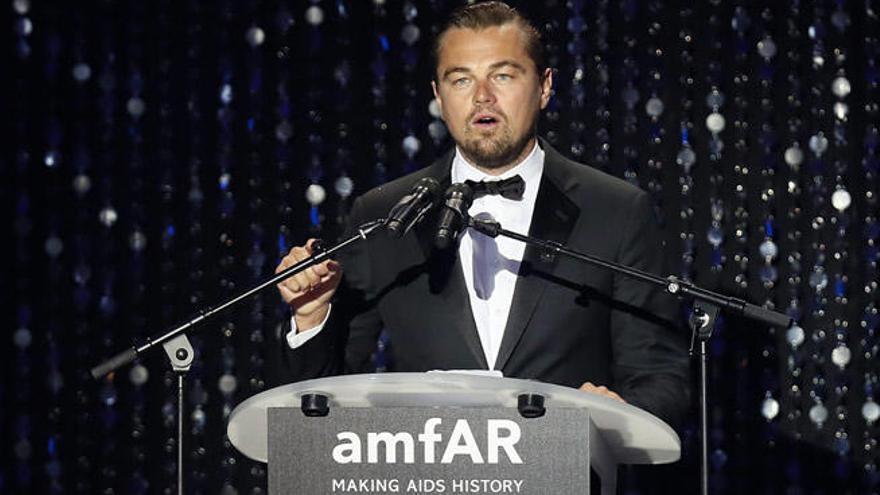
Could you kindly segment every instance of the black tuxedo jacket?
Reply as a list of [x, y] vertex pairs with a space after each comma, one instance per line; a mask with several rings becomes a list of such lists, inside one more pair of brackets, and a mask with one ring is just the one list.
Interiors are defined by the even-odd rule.
[[[588, 381], [616, 390], [624, 399], [676, 425], [688, 405], [689, 371], [684, 334], [670, 322], [676, 319], [678, 301], [644, 283], [569, 259], [546, 256], [531, 246], [526, 248], [496, 366], [505, 376], [532, 379], [574, 387]], [[391, 342], [389, 349], [394, 371], [424, 371], [434, 369], [487, 369], [487, 364], [476, 329], [456, 248], [441, 252], [431, 245], [437, 218], [429, 216], [402, 239], [392, 239], [380, 231], [339, 256], [345, 274], [324, 330], [299, 348], [291, 351], [283, 338], [290, 326], [282, 327], [273, 354], [282, 382], [346, 373], [370, 371], [379, 333], [386, 328]], [[529, 234], [535, 237], [560, 242], [573, 249], [662, 275], [662, 247], [648, 195], [626, 182], [567, 159], [543, 141], [545, 164]], [[383, 216], [421, 177], [434, 176], [444, 188], [449, 184], [453, 151], [430, 166], [367, 192], [353, 203], [349, 231], [363, 223]]]

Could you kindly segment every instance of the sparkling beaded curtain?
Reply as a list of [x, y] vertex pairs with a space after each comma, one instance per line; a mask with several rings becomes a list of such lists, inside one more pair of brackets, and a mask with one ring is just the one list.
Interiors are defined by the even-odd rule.
[[[0, 198], [5, 219], [0, 397], [0, 493], [160, 493], [175, 489], [176, 383], [161, 352], [96, 383], [86, 373], [103, 358], [268, 275], [287, 248], [311, 236], [336, 237], [352, 196], [427, 164], [451, 144], [430, 94], [430, 39], [456, 1], [373, 0], [81, 2], [6, 0], [2, 8]], [[540, 132], [567, 155], [633, 182], [651, 193], [664, 230], [671, 273], [791, 314], [798, 324], [786, 332], [725, 318], [710, 345], [710, 444], [713, 493], [877, 492], [878, 346], [878, 219], [880, 31], [877, 1], [758, 2], [711, 0], [706, 2], [550, 0], [514, 3], [543, 26], [557, 87]], [[271, 292], [219, 317], [193, 339], [197, 360], [186, 381], [187, 484], [192, 493], [262, 493], [266, 483], [265, 467], [238, 455], [224, 437], [227, 414], [242, 400], [265, 389], [264, 342], [287, 314]], [[680, 465], [654, 471], [652, 484], [623, 479], [629, 493], [696, 491], [696, 425], [691, 421], [682, 432], [684, 459]], [[394, 369], [378, 352], [377, 367]]]

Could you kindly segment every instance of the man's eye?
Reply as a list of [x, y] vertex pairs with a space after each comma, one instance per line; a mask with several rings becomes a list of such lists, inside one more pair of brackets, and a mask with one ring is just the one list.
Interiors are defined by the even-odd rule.
[[512, 75], [504, 73], [500, 73], [502, 74], [497, 74], [495, 77], [496, 80], [502, 82], [506, 82], [512, 79]]
[[452, 81], [452, 85], [455, 86], [459, 87], [464, 86], [469, 82], [469, 78], [457, 78], [459, 79], [455, 79]]

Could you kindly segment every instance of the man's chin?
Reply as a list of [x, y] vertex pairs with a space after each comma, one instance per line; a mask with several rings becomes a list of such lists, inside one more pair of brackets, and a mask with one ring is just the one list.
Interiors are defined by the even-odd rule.
[[511, 164], [516, 157], [516, 153], [504, 152], [506, 153], [490, 152], [474, 152], [477, 150], [472, 150], [467, 154], [476, 166], [486, 169], [497, 169], [505, 167]]
[[495, 139], [480, 139], [478, 140], [471, 140], [463, 149], [465, 155], [473, 164], [481, 168], [488, 169], [494, 169], [503, 168], [510, 165], [520, 154], [521, 150], [514, 149], [515, 147], [508, 143], [503, 143]]

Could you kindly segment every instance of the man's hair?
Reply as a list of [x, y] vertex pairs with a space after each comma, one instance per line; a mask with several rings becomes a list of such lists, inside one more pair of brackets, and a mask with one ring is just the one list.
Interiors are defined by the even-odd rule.
[[493, 27], [497, 27], [513, 23], [517, 25], [525, 37], [525, 49], [535, 65], [539, 78], [543, 78], [545, 66], [544, 49], [540, 32], [531, 21], [514, 8], [500, 1], [487, 1], [463, 6], [455, 10], [435, 38], [432, 53], [434, 61], [434, 77], [436, 81], [440, 53], [444, 36], [450, 30], [456, 28], [478, 30]]

